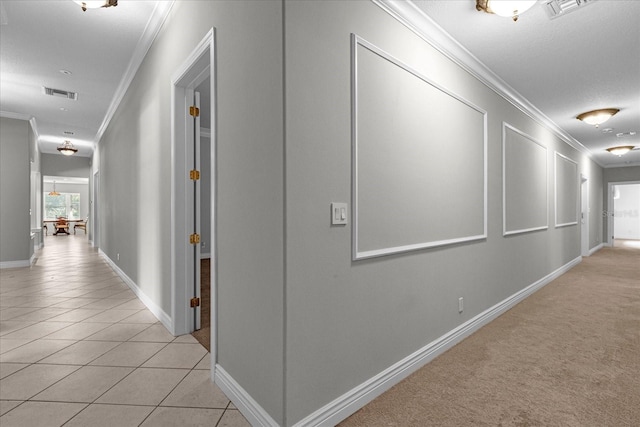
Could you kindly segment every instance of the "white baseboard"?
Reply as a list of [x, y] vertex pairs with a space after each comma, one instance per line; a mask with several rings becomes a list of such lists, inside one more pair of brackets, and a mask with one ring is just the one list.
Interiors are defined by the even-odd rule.
[[589, 250], [589, 256], [593, 255], [595, 253], [604, 247], [604, 243], [602, 243]]
[[0, 262], [0, 269], [18, 268], [29, 267], [30, 267], [32, 263], [33, 257], [29, 260], [8, 261]]
[[135, 282], [124, 273], [101, 249], [98, 249], [99, 254], [109, 265], [136, 295], [154, 315], [169, 331], [173, 331], [173, 323], [171, 317], [164, 312], [161, 308], [140, 289]]
[[582, 257], [578, 257], [534, 283], [502, 301], [442, 336], [353, 389], [296, 423], [293, 427], [321, 426], [332, 427], [345, 419], [414, 372], [482, 327], [570, 269], [582, 261]]
[[279, 425], [225, 370], [220, 365], [216, 365], [214, 373], [214, 381], [225, 394], [233, 403], [252, 426], [278, 427]]

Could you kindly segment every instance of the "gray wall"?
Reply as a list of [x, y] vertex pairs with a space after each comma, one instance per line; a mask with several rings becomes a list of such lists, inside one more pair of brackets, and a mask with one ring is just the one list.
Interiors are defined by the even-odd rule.
[[41, 156], [41, 171], [42, 175], [54, 176], [90, 178], [91, 163], [91, 159], [87, 157], [71, 156], [67, 156], [60, 154], [53, 154], [43, 153]]
[[[171, 243], [169, 234], [171, 205], [170, 77], [212, 26], [216, 29], [216, 149], [216, 264], [218, 331], [218, 362], [278, 424], [291, 425], [460, 325], [580, 256], [580, 225], [554, 228], [555, 196], [553, 160], [557, 151], [577, 162], [577, 171], [592, 181], [590, 208], [602, 211], [602, 169], [443, 56], [373, 3], [360, 1], [327, 2], [270, 1], [194, 2], [180, 1], [174, 7], [100, 143], [95, 168], [100, 170], [101, 248], [167, 314], [171, 308]], [[352, 226], [330, 227], [329, 206], [332, 201], [351, 203], [351, 33], [356, 33], [488, 112], [487, 181], [487, 239], [352, 262]], [[548, 229], [502, 237], [502, 126], [504, 120], [548, 148]], [[594, 236], [590, 246], [597, 246], [599, 222], [594, 214], [589, 226]], [[465, 298], [465, 311], [458, 314], [459, 296]], [[571, 206], [564, 205], [562, 214], [570, 216]], [[451, 129], [464, 125], [451, 120]]]
[[211, 143], [211, 138], [207, 137], [201, 137], [201, 164], [200, 168], [201, 172], [201, 245], [201, 253], [209, 258], [211, 253], [212, 243], [211, 211], [212, 203], [212, 194]]
[[609, 208], [613, 209], [613, 206], [609, 207], [609, 195], [608, 191], [609, 183], [616, 182], [631, 182], [640, 181], [640, 166], [632, 166], [628, 167], [610, 168], [605, 168], [603, 174], [603, 192], [602, 196], [603, 200], [603, 208], [606, 212], [603, 216], [602, 226], [604, 238], [603, 241], [610, 244], [611, 242], [611, 236], [607, 236], [609, 223], [608, 219], [611, 212], [607, 212]]
[[277, 421], [283, 423], [283, 215], [282, 45], [282, 3], [272, 1], [251, 2], [240, 1], [224, 2], [178, 1], [175, 5], [99, 144], [101, 249], [137, 284], [142, 291], [167, 313], [171, 313], [171, 245], [169, 229], [171, 222], [171, 113], [170, 84], [172, 75], [212, 27], [216, 27], [217, 87], [217, 191], [217, 268], [214, 272], [218, 287], [218, 363]]
[[31, 201], [31, 187], [30, 183], [31, 175], [30, 156], [31, 134], [29, 121], [0, 117], [0, 262], [4, 263], [17, 261], [24, 262], [29, 261], [33, 253], [33, 244], [31, 238], [31, 221], [30, 217]]
[[[439, 53], [371, 2], [292, 2], [286, 2], [285, 22], [286, 106], [286, 333], [286, 424], [292, 424], [378, 374], [444, 334], [580, 256], [579, 225], [554, 228], [554, 151], [578, 161], [578, 172], [586, 171], [590, 180], [598, 186], [599, 168], [587, 159]], [[351, 152], [350, 33], [355, 33], [488, 112], [488, 237], [482, 241], [419, 251], [355, 262], [351, 260], [351, 223], [345, 227], [330, 227], [329, 221], [330, 202], [349, 202], [351, 195]], [[504, 120], [548, 147], [549, 230], [502, 237], [502, 124]], [[450, 117], [450, 131], [465, 125]], [[458, 314], [458, 299], [464, 297], [465, 311]], [[452, 157], [451, 166], [458, 167]]]

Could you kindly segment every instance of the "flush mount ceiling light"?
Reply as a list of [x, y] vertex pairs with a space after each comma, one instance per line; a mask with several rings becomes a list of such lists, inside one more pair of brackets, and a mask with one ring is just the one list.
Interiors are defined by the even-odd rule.
[[616, 147], [612, 147], [607, 149], [607, 151], [619, 157], [620, 157], [625, 154], [634, 149], [634, 146], [618, 146]]
[[476, 10], [494, 14], [505, 17], [511, 17], [513, 21], [517, 21], [520, 15], [532, 7], [536, 2], [536, 0], [476, 0]]
[[86, 1], [80, 1], [74, 0], [74, 2], [80, 5], [83, 11], [85, 11], [88, 9], [95, 9], [104, 7], [105, 8], [113, 6], [117, 6], [118, 3], [117, 0], [108, 0]]
[[65, 140], [63, 144], [62, 145], [57, 147], [57, 150], [63, 154], [63, 155], [70, 156], [74, 154], [78, 151], [69, 140]]
[[597, 128], [601, 124], [605, 122], [621, 110], [614, 108], [605, 108], [607, 109], [602, 109], [585, 112], [576, 116], [576, 119], [580, 120], [588, 124], [593, 125]]

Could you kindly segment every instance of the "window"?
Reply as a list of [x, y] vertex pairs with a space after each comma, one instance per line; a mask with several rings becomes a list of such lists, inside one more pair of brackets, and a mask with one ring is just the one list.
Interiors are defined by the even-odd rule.
[[44, 215], [46, 219], [55, 219], [61, 216], [70, 219], [80, 219], [80, 193], [61, 193], [57, 196], [53, 196], [46, 193], [44, 195]]

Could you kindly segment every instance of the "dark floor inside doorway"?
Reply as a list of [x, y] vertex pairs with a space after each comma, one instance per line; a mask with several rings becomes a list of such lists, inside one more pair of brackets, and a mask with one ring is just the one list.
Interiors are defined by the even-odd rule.
[[210, 259], [202, 259], [201, 262], [201, 329], [195, 331], [191, 334], [210, 352], [210, 303]]

